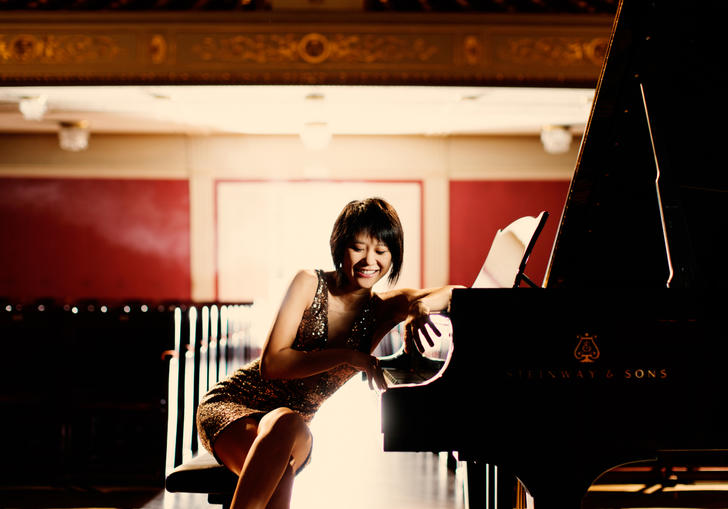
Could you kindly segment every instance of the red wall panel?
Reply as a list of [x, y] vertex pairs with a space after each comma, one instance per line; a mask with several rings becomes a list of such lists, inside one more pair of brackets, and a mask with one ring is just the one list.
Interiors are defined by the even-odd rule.
[[190, 296], [190, 227], [188, 182], [184, 180], [132, 180], [25, 178], [2, 178], [0, 184], [0, 296], [25, 300], [49, 297], [60, 300], [97, 299], [188, 300]]
[[526, 268], [526, 274], [538, 285], [543, 280], [568, 190], [569, 181], [450, 181], [450, 284], [472, 285], [484, 261], [497, 230], [524, 216], [535, 216], [543, 210], [549, 211], [550, 216], [536, 244]]

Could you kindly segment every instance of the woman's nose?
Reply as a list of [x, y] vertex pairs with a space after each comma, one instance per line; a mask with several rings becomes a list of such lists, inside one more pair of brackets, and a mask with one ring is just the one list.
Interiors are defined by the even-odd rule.
[[374, 249], [370, 249], [372, 250], [367, 250], [366, 261], [368, 264], [372, 264], [376, 263], [376, 253]]

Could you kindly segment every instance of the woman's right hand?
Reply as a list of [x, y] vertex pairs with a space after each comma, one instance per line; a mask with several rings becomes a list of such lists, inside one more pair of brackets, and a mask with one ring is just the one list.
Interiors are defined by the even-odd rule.
[[430, 308], [424, 304], [421, 300], [417, 300], [410, 306], [407, 319], [405, 321], [404, 349], [406, 353], [424, 353], [425, 349], [421, 338], [424, 337], [430, 347], [434, 347], [435, 342], [430, 334], [433, 333], [440, 338], [441, 333], [430, 317]]
[[359, 351], [352, 351], [351, 359], [349, 363], [351, 366], [358, 370], [366, 373], [370, 389], [374, 390], [375, 389], [382, 391], [386, 389], [387, 385], [382, 370], [376, 357]]

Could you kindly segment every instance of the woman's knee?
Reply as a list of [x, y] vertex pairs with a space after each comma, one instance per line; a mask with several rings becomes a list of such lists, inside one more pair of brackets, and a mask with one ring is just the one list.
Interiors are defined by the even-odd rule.
[[303, 418], [297, 413], [287, 408], [279, 408], [272, 411], [262, 418], [259, 425], [259, 434], [273, 435], [281, 437], [289, 437], [296, 442], [310, 442], [311, 436], [308, 426]]
[[291, 456], [289, 465], [294, 472], [304, 465], [310, 453], [312, 445], [312, 435], [305, 420], [298, 414], [287, 408], [279, 408], [268, 413], [260, 420], [258, 431], [258, 445], [270, 453], [275, 450], [285, 450], [286, 454]]

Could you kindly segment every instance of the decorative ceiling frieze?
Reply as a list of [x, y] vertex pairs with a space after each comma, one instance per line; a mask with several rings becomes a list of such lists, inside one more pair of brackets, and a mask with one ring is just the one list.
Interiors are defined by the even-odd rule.
[[0, 21], [0, 84], [228, 84], [405, 84], [412, 85], [595, 86], [607, 47], [613, 19], [608, 15], [581, 16], [557, 15], [393, 15], [309, 13], [294, 16], [257, 13], [48, 13], [41, 15], [25, 13], [6, 14]]

